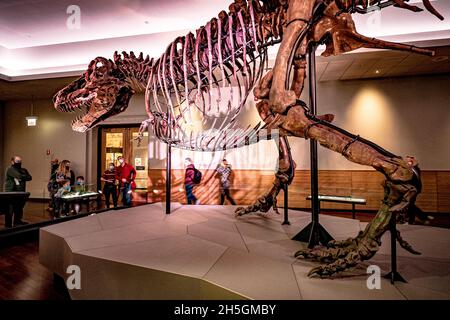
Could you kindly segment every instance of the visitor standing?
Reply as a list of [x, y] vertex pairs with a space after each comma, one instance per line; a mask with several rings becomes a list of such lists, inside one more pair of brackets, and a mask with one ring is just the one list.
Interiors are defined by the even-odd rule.
[[119, 155], [118, 159], [119, 165], [116, 170], [117, 170], [117, 175], [119, 179], [120, 184], [120, 188], [122, 196], [122, 202], [124, 206], [130, 207], [132, 200], [132, 192], [135, 186], [135, 180], [136, 172], [133, 166], [127, 163], [123, 157]]
[[194, 192], [193, 194], [194, 185], [199, 183], [201, 179], [201, 173], [195, 167], [191, 159], [186, 157], [185, 162], [185, 188], [187, 200], [188, 204], [200, 204], [199, 200], [195, 197]]
[[70, 186], [74, 186], [75, 184], [75, 174], [73, 170], [71, 170], [71, 162], [68, 160], [63, 160], [59, 165], [59, 166], [56, 172], [56, 180], [58, 183], [60, 188], [65, 182], [65, 180], [69, 180]]
[[[11, 166], [7, 168], [5, 176], [5, 192], [26, 192], [26, 182], [32, 180], [32, 177], [26, 169], [22, 167], [22, 160], [20, 156], [15, 156], [11, 158]], [[22, 221], [23, 213], [23, 209], [25, 205], [25, 201], [21, 201], [13, 205], [13, 216], [7, 215], [5, 219], [5, 227], [10, 229], [13, 225], [13, 219], [14, 221], [14, 226], [25, 225], [29, 223]]]
[[230, 194], [231, 178], [232, 171], [231, 166], [227, 161], [226, 159], [223, 159], [222, 163], [217, 167], [216, 171], [220, 176], [220, 202], [222, 206], [225, 202], [225, 198], [227, 198], [232, 205], [236, 205], [235, 201], [233, 199]]
[[114, 208], [117, 208], [118, 197], [117, 190], [117, 174], [116, 169], [114, 163], [110, 163], [107, 170], [102, 174], [101, 181], [105, 182], [103, 190], [103, 192], [105, 196], [105, 200], [106, 208], [109, 209], [110, 207], [110, 199], [112, 195], [113, 204]]

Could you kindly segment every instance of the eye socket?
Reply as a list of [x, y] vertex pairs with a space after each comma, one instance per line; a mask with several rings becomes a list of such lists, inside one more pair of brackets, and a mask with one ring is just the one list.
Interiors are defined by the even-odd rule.
[[96, 61], [89, 73], [89, 79], [92, 79], [97, 78], [103, 76], [106, 70], [105, 69], [106, 65], [105, 63], [101, 61]]

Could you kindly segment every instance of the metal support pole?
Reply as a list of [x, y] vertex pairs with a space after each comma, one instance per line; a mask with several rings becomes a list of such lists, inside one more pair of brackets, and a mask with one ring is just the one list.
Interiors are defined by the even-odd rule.
[[288, 214], [288, 184], [286, 183], [283, 184], [284, 200], [284, 220], [282, 224], [283, 225], [290, 225]]
[[166, 214], [170, 214], [171, 212], [171, 147], [170, 143], [168, 144], [167, 145], [167, 149], [166, 168], [167, 168], [166, 173]]
[[397, 246], [397, 234], [395, 217], [394, 213], [391, 218], [389, 228], [390, 226], [391, 244], [391, 270], [388, 274], [384, 276], [384, 278], [390, 279], [392, 285], [396, 282], [394, 281], [400, 281], [406, 283], [408, 282], [398, 273], [397, 268]]
[[[319, 223], [319, 219], [320, 203], [318, 198], [319, 194], [318, 187], [318, 160], [317, 141], [311, 138], [310, 143], [310, 160], [311, 182], [311, 199], [312, 221]], [[309, 88], [310, 106], [310, 110], [313, 115], [317, 115], [317, 103], [316, 80], [316, 64], [315, 53], [317, 48], [317, 44], [311, 44], [308, 57], [309, 75]]]
[[170, 214], [171, 212], [171, 142], [172, 132], [171, 128], [172, 126], [171, 119], [171, 115], [169, 110], [167, 110], [168, 135], [166, 163], [166, 214]]
[[[333, 240], [332, 236], [326, 231], [324, 227], [320, 225], [319, 221], [320, 203], [318, 198], [319, 194], [318, 189], [318, 167], [317, 144], [316, 140], [311, 139], [310, 144], [311, 177], [311, 201], [312, 219], [311, 223], [302, 230], [295, 236], [291, 239], [308, 243], [308, 248], [312, 248], [320, 243], [326, 245], [329, 241]], [[315, 53], [318, 45], [312, 42], [308, 48], [308, 72], [309, 86], [310, 108], [311, 115], [317, 115], [316, 69]]]

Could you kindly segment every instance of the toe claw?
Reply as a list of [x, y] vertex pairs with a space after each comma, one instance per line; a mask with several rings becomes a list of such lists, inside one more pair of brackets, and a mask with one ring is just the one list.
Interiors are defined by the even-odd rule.
[[338, 244], [336, 240], [332, 240], [328, 242], [327, 245], [328, 248], [335, 248], [339, 245]]
[[307, 250], [300, 250], [298, 251], [294, 254], [295, 258], [306, 258], [307, 256]]
[[313, 277], [317, 276], [322, 277], [322, 275], [323, 271], [322, 266], [319, 266], [314, 268], [309, 271], [307, 276], [309, 277]]
[[245, 214], [245, 208], [243, 207], [238, 207], [235, 211], [235, 216], [237, 217], [241, 216]]

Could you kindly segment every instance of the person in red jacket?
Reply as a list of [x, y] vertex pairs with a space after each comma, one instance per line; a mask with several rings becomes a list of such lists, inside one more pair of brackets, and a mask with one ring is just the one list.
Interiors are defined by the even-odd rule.
[[195, 184], [194, 180], [195, 174], [195, 167], [191, 159], [186, 157], [185, 161], [185, 165], [186, 169], [185, 174], [185, 188], [187, 200], [188, 204], [199, 204], [198, 200], [195, 196], [193, 192], [193, 189]]
[[136, 172], [133, 166], [127, 163], [123, 157], [119, 156], [118, 158], [119, 166], [116, 168], [118, 180], [119, 180], [122, 197], [122, 202], [124, 206], [130, 207], [132, 198], [132, 192], [135, 187], [135, 182]]

